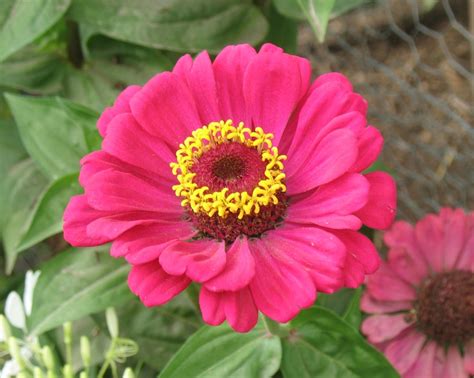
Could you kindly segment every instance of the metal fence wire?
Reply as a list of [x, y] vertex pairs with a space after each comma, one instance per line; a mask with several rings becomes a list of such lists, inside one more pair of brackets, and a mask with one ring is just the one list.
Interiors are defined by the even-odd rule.
[[334, 20], [330, 24], [326, 41], [323, 45], [316, 45], [311, 30], [305, 27], [300, 34], [300, 51], [311, 59], [317, 74], [329, 71], [339, 71], [348, 76], [356, 88], [369, 102], [369, 122], [381, 129], [386, 141], [382, 159], [397, 179], [399, 194], [399, 218], [412, 221], [443, 206], [458, 206], [474, 210], [474, 24], [474, 0], [462, 1], [380, 0], [374, 5], [368, 5]]

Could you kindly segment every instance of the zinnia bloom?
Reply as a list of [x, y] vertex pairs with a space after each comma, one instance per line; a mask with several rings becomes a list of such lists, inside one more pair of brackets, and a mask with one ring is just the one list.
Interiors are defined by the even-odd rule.
[[257, 323], [259, 311], [276, 321], [287, 322], [302, 309], [314, 303], [317, 291], [332, 292], [344, 286], [357, 286], [379, 267], [379, 258], [370, 240], [358, 232], [362, 225], [380, 229], [388, 227], [394, 219], [396, 190], [392, 178], [383, 172], [361, 173], [377, 159], [384, 141], [378, 130], [366, 124], [367, 101], [353, 91], [350, 82], [339, 73], [325, 74], [310, 84], [311, 64], [305, 59], [287, 54], [274, 45], [264, 45], [258, 53], [249, 45], [227, 46], [212, 62], [206, 51], [193, 59], [188, 55], [182, 56], [172, 71], [158, 74], [142, 87], [132, 86], [124, 90], [112, 107], [105, 110], [97, 123], [103, 139], [102, 149], [83, 158], [80, 180], [86, 194], [72, 198], [65, 213], [64, 231], [66, 240], [76, 246], [90, 246], [112, 242], [111, 254], [116, 257], [123, 256], [132, 266], [128, 281], [131, 289], [148, 306], [160, 305], [170, 300], [194, 281], [200, 284], [200, 304], [204, 321], [215, 326], [227, 320], [236, 331], [248, 331]]
[[379, 271], [368, 278], [367, 289], [362, 299], [361, 308], [372, 315], [363, 322], [362, 329], [370, 341], [381, 349], [403, 377], [462, 378], [474, 374], [474, 211], [466, 215], [462, 209], [443, 208], [439, 215], [429, 214], [414, 226], [402, 221], [396, 222], [384, 237], [386, 243], [390, 248], [388, 255], [388, 261], [383, 263]]

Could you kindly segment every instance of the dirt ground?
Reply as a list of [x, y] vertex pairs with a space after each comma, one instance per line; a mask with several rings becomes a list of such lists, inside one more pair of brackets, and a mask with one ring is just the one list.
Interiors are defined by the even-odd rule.
[[474, 115], [473, 99], [474, 77], [471, 66], [471, 43], [474, 49], [474, 35], [468, 33], [467, 1], [441, 1], [427, 13], [415, 0], [383, 0], [377, 5], [352, 12], [330, 23], [327, 41], [322, 45], [317, 45], [310, 29], [305, 26], [300, 34], [300, 51], [312, 60], [315, 74], [331, 71], [340, 71], [350, 78], [358, 92], [364, 95], [369, 103], [369, 122], [380, 128], [385, 136], [384, 162], [396, 175], [399, 188], [399, 217], [413, 221], [427, 212], [438, 210], [442, 206], [460, 206], [474, 210]]

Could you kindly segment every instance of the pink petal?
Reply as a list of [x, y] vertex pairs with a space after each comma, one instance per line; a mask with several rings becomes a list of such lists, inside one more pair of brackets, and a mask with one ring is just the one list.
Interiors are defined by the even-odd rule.
[[118, 212], [135, 211], [150, 211], [163, 214], [166, 213], [182, 213], [182, 208], [179, 200], [174, 194], [170, 186], [165, 184], [160, 184], [146, 180], [132, 174], [115, 171], [111, 169], [96, 174], [85, 189], [89, 204], [93, 207], [99, 210]]
[[139, 296], [141, 301], [148, 307], [160, 305], [167, 302], [177, 295], [187, 287], [191, 281], [185, 276], [168, 275], [161, 267], [159, 263], [155, 261], [145, 264], [133, 266], [128, 277], [128, 283], [131, 290], [135, 295]]
[[364, 129], [367, 123], [364, 115], [352, 109], [351, 94], [346, 88], [335, 82], [326, 84], [315, 90], [306, 98], [297, 116], [296, 130], [292, 130], [292, 134], [284, 133], [285, 139], [291, 138], [292, 142], [287, 154], [290, 158], [287, 165], [288, 174], [292, 175], [304, 166], [304, 165], [321, 139], [331, 132], [338, 129], [350, 129], [354, 132], [356, 136]]
[[107, 237], [97, 237], [91, 238], [87, 233], [87, 226], [93, 221], [109, 213], [98, 211], [89, 206], [85, 195], [72, 196], [64, 212], [64, 224], [63, 226], [64, 238], [67, 242], [76, 247], [83, 246], [94, 246], [104, 244], [110, 241], [111, 239]]
[[258, 321], [258, 311], [250, 290], [248, 287], [235, 292], [226, 292], [224, 295], [226, 318], [233, 329], [238, 332], [247, 332], [254, 328]]
[[369, 180], [370, 186], [368, 201], [365, 207], [364, 207], [355, 214], [361, 219], [363, 223], [369, 227], [377, 229], [386, 229], [392, 224], [396, 214], [396, 202], [397, 192], [395, 182], [391, 176], [383, 172], [373, 172], [364, 176]]
[[415, 255], [409, 253], [405, 248], [401, 247], [394, 247], [389, 250], [388, 257], [388, 263], [393, 271], [407, 282], [414, 285], [418, 285], [426, 276], [427, 272], [425, 270], [427, 265], [418, 266], [416, 258], [412, 257]]
[[340, 85], [345, 90], [351, 93], [353, 89], [352, 85], [346, 76], [338, 72], [330, 72], [321, 75], [315, 80], [311, 87], [312, 91], [313, 90], [320, 87], [328, 83], [336, 83]]
[[243, 44], [235, 46], [227, 46], [219, 53], [214, 61], [213, 66], [216, 83], [219, 109], [223, 120], [232, 119], [235, 125], [242, 121], [249, 127], [251, 126], [251, 117], [246, 108], [243, 89], [244, 75], [248, 65], [256, 54], [255, 50], [249, 45]]
[[376, 299], [384, 301], [411, 301], [416, 299], [416, 294], [415, 289], [404, 281], [391, 270], [387, 263], [382, 262], [382, 263], [377, 273], [368, 277], [367, 287], [370, 295]]
[[235, 240], [226, 254], [226, 264], [221, 273], [208, 281], [204, 285], [208, 290], [215, 291], [237, 291], [247, 286], [255, 275], [255, 262], [248, 246], [247, 238], [243, 237]]
[[318, 291], [327, 292], [333, 292], [341, 287], [343, 283], [343, 271], [346, 254], [346, 250], [344, 245], [333, 233], [314, 227], [282, 227], [268, 234], [267, 238], [263, 239], [269, 250], [273, 251], [274, 256], [294, 264], [295, 262], [299, 263], [312, 278]]
[[419, 247], [425, 258], [428, 261], [429, 265], [434, 271], [439, 272], [443, 270], [443, 258], [444, 250], [443, 246], [444, 238], [443, 222], [437, 215], [430, 214], [418, 222], [415, 227], [415, 233]]
[[215, 293], [208, 290], [203, 286], [200, 291], [199, 299], [199, 303], [201, 311], [202, 317], [205, 323], [215, 326], [219, 325], [224, 322], [225, 318], [224, 305], [224, 298], [223, 294], [219, 293]]
[[[297, 173], [287, 178], [288, 188], [288, 193], [291, 195], [304, 192], [332, 181], [345, 174], [354, 163], [357, 157], [357, 139], [352, 131], [344, 129], [339, 129], [332, 132], [323, 138], [307, 161], [304, 167]], [[340, 146], [344, 146], [343, 150]]]
[[106, 108], [99, 118], [97, 122], [97, 127], [101, 136], [105, 138], [109, 124], [115, 116], [121, 114], [130, 112], [130, 101], [136, 93], [140, 91], [141, 87], [133, 85], [124, 89], [119, 95], [115, 101], [114, 106]]
[[469, 235], [463, 250], [460, 255], [456, 264], [456, 267], [459, 269], [469, 270], [474, 272], [474, 227], [469, 231]]
[[282, 48], [275, 45], [271, 43], [266, 43], [262, 45], [259, 51], [259, 53], [283, 53], [284, 51]]
[[166, 272], [173, 275], [181, 275], [185, 274], [194, 281], [199, 282], [204, 282], [214, 277], [222, 271], [226, 263], [225, 243], [212, 240], [196, 240], [194, 241], [176, 241], [170, 244], [160, 255], [160, 262]]
[[464, 367], [465, 371], [472, 375], [474, 375], [474, 341], [469, 341], [464, 347]]
[[444, 366], [443, 373], [443, 377], [469, 378], [469, 374], [465, 371], [464, 367], [464, 363], [459, 350], [458, 346], [450, 346], [448, 349]]
[[113, 240], [125, 232], [137, 226], [153, 224], [157, 222], [157, 215], [152, 213], [142, 212], [131, 212], [129, 213], [119, 213], [107, 215], [92, 221], [87, 225], [86, 230], [89, 237], [96, 238], [105, 237]]
[[171, 182], [176, 180], [172, 173], [169, 163], [176, 160], [175, 154], [171, 152], [167, 145], [163, 143], [160, 139], [145, 132], [138, 124], [135, 119], [130, 113], [116, 116], [110, 124], [110, 129], [102, 144], [103, 150], [114, 156], [122, 161], [150, 172], [150, 174], [160, 176], [165, 178]]
[[[394, 249], [394, 253], [389, 251], [388, 255], [388, 259], [393, 269], [399, 274], [410, 263], [410, 275], [412, 275], [411, 282], [408, 276], [404, 277], [410, 282], [417, 283], [415, 278], [424, 278], [428, 273], [428, 265], [423, 255], [420, 251], [416, 240], [414, 228], [409, 223], [402, 221], [396, 221], [389, 230], [384, 233], [384, 240], [386, 244]], [[403, 256], [400, 250], [404, 251]], [[403, 273], [401, 275], [403, 278]]]
[[176, 150], [180, 144], [189, 136], [193, 130], [202, 126], [192, 94], [186, 85], [176, 74], [165, 72], [157, 75], [147, 82], [141, 91], [134, 96], [130, 103], [131, 110], [135, 118], [146, 131], [151, 134], [157, 136], [169, 144], [171, 150]]
[[353, 172], [361, 172], [370, 167], [374, 163], [381, 152], [383, 147], [383, 138], [380, 132], [374, 127], [370, 126], [365, 128], [358, 137], [358, 148], [359, 152], [357, 160], [350, 170]]
[[464, 248], [466, 240], [469, 236], [467, 226], [467, 218], [463, 209], [458, 209], [442, 208], [440, 212], [440, 218], [442, 219], [444, 226], [444, 241], [443, 245], [444, 247], [443, 260], [444, 269], [449, 270], [454, 269], [459, 258]]
[[185, 55], [177, 64], [173, 72], [186, 82], [193, 96], [202, 125], [206, 125], [214, 121], [220, 121], [222, 118], [219, 113], [217, 98], [217, 90], [212, 63], [206, 50], [197, 55], [193, 63], [189, 55]]
[[402, 310], [408, 310], [412, 308], [412, 305], [410, 301], [381, 301], [374, 298], [370, 295], [370, 291], [369, 290], [364, 293], [362, 297], [360, 306], [363, 311], [369, 313], [381, 314], [401, 311]]
[[158, 258], [162, 251], [173, 241], [179, 239], [183, 240], [190, 239], [196, 232], [193, 228], [190, 222], [181, 221], [163, 222], [137, 227], [127, 232], [120, 236], [114, 241], [110, 252], [112, 256], [117, 257], [125, 256], [128, 262], [132, 264], [141, 264], [149, 262]]
[[316, 291], [313, 281], [302, 265], [282, 254], [281, 251], [276, 251], [269, 247], [263, 240], [255, 239], [249, 243], [250, 248], [255, 259], [255, 275], [250, 285], [251, 292], [258, 309], [270, 318], [280, 322], [287, 322], [299, 313], [301, 309], [311, 306], [314, 302], [316, 298]]
[[377, 271], [380, 265], [381, 260], [371, 240], [362, 234], [358, 232], [347, 230], [342, 231], [335, 231], [334, 234], [346, 245], [347, 256], [344, 271], [346, 279], [345, 280], [345, 286], [356, 288], [362, 284], [366, 274], [371, 274]]
[[411, 326], [411, 322], [406, 322], [406, 314], [399, 314], [395, 315], [376, 315], [366, 318], [362, 324], [361, 329], [371, 343], [381, 343], [392, 339], [397, 336], [406, 329]]
[[412, 366], [406, 373], [403, 377], [410, 378], [419, 378], [424, 376], [429, 377], [433, 377], [433, 368], [435, 356], [436, 348], [435, 342], [428, 342], [421, 351], [418, 358]]
[[[294, 198], [288, 209], [287, 217], [287, 221], [296, 223], [307, 224], [314, 224], [329, 228], [339, 228], [339, 223], [333, 220], [340, 220], [342, 216], [349, 216], [356, 211], [365, 205], [368, 197], [369, 187], [369, 183], [362, 175], [356, 174], [347, 174], [327, 184], [321, 186], [309, 195], [301, 198]], [[348, 223], [342, 223], [341, 228], [352, 228], [351, 217]], [[360, 227], [360, 222], [355, 223]], [[337, 227], [333, 227], [334, 222]]]
[[389, 344], [385, 351], [385, 354], [387, 358], [401, 375], [405, 374], [414, 364], [418, 360], [421, 349], [426, 339], [425, 336], [414, 329], [411, 329], [405, 336], [398, 339]]
[[291, 115], [297, 104], [309, 88], [309, 82], [311, 70], [310, 63], [305, 59], [275, 51], [263, 51], [251, 60], [245, 72], [243, 90], [246, 107], [252, 118], [253, 126], [261, 126], [266, 132], [274, 135], [273, 143], [278, 146], [281, 137]]

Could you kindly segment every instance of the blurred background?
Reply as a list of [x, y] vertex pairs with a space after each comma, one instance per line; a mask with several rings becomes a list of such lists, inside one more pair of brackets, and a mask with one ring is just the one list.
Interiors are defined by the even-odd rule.
[[399, 192], [399, 218], [413, 221], [427, 212], [438, 210], [440, 206], [460, 206], [471, 210], [474, 206], [474, 1], [451, 0], [429, 1], [401, 0], [385, 0], [355, 10], [330, 22], [325, 42], [319, 45], [314, 43], [314, 37], [309, 27], [303, 27], [299, 39], [301, 53], [311, 58], [316, 72], [320, 73], [332, 70], [341, 71], [349, 77], [356, 88], [369, 101], [369, 121], [381, 129], [385, 138], [385, 147], [382, 158], [384, 163], [396, 175]]

